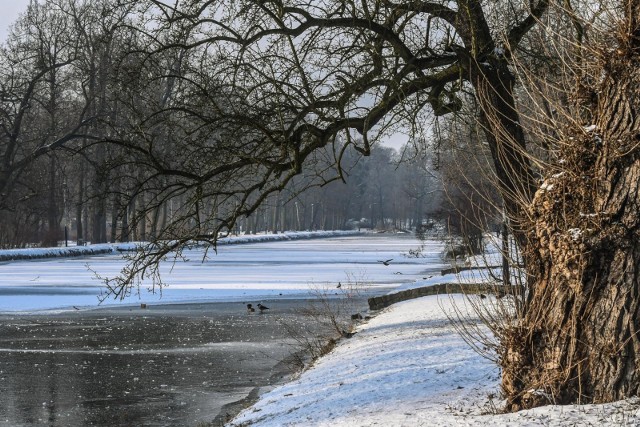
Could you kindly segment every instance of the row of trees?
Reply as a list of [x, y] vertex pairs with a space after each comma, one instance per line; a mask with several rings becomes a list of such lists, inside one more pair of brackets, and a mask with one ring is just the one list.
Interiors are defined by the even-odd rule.
[[[34, 2], [13, 27], [9, 38], [0, 52], [0, 94], [3, 130], [1, 148], [3, 161], [0, 170], [0, 245], [12, 247], [34, 244], [53, 245], [63, 238], [63, 229], [67, 230], [69, 238], [95, 242], [153, 239], [189, 202], [189, 196], [182, 194], [163, 200], [154, 200], [157, 185], [169, 185], [161, 180], [144, 189], [147, 162], [165, 162], [179, 148], [171, 146], [173, 138], [185, 138], [178, 130], [190, 121], [176, 109], [167, 117], [152, 118], [154, 113], [170, 103], [173, 97], [185, 95], [176, 76], [170, 74], [186, 68], [195, 73], [197, 66], [185, 54], [171, 50], [150, 61], [145, 55], [140, 33], [133, 25], [136, 5], [107, 1], [91, 2], [60, 0], [42, 4]], [[319, 228], [345, 228], [361, 222], [365, 225], [410, 227], [422, 219], [430, 201], [425, 195], [434, 192], [435, 185], [426, 173], [428, 160], [398, 166], [396, 154], [381, 147], [369, 161], [359, 162], [352, 158], [347, 187], [333, 183], [299, 194], [296, 188], [312, 187], [320, 183], [311, 176], [298, 178], [286, 192], [270, 196], [255, 214], [242, 218], [230, 231], [271, 231]], [[130, 153], [130, 149], [145, 150], [139, 143], [126, 147], [117, 138], [126, 132], [140, 132], [141, 140], [154, 147], [145, 154], [158, 158], [142, 160]], [[196, 170], [199, 153], [190, 147], [186, 147], [181, 166]], [[144, 25], [153, 25], [154, 17], [145, 19]], [[149, 129], [134, 129], [142, 121]], [[112, 145], [101, 144], [106, 139], [112, 139]]]
[[[179, 167], [198, 171], [197, 160], [212, 134], [194, 135], [189, 128], [193, 119], [172, 104], [174, 98], [202, 104], [184, 83], [182, 74], [199, 72], [196, 56], [179, 49], [167, 49], [150, 58], [137, 27], [154, 25], [158, 16], [152, 14], [134, 22], [135, 12], [141, 13], [140, 4], [106, 1], [55, 0], [45, 4], [34, 2], [14, 26], [2, 52], [1, 71], [3, 127], [2, 146], [5, 161], [1, 171], [0, 246], [13, 247], [36, 244], [54, 245], [64, 238], [96, 242], [158, 239], [175, 218], [182, 219], [183, 207], [193, 202], [191, 195], [178, 189], [171, 197], [158, 198], [171, 181], [160, 176], [149, 178], [149, 169], [165, 168], [169, 157], [181, 158]], [[341, 165], [345, 186], [321, 175], [336, 162], [328, 151], [317, 157], [312, 173], [295, 177], [281, 192], [270, 194], [256, 210], [238, 219], [226, 232], [247, 232], [368, 227], [411, 229], [428, 218], [444, 218], [454, 231], [465, 231], [465, 210], [471, 206], [465, 195], [474, 193], [473, 189], [457, 194], [455, 188], [463, 184], [451, 163], [438, 170], [431, 155], [415, 145], [404, 147], [400, 153], [378, 146], [370, 157], [359, 158], [351, 152], [345, 153]], [[203, 216], [211, 215], [220, 206], [207, 202], [198, 208]], [[224, 147], [217, 146], [215, 155], [225, 159]], [[216, 231], [216, 225], [202, 231], [207, 235]], [[186, 147], [175, 142], [187, 136]], [[194, 227], [192, 217], [182, 227]], [[234, 209], [242, 201], [236, 200], [230, 204]], [[178, 40], [186, 34], [170, 34]]]
[[254, 214], [238, 220], [238, 226], [244, 230], [293, 230], [366, 228], [413, 230], [417, 225], [445, 214], [455, 214], [441, 212], [443, 190], [439, 173], [434, 168], [431, 159], [413, 155], [411, 160], [404, 161], [400, 154], [389, 148], [378, 147], [366, 159], [345, 159], [345, 182], [332, 182], [320, 187], [311, 185], [312, 178], [303, 176], [294, 178], [284, 191], [272, 198], [279, 199], [280, 204], [268, 201], [257, 210], [264, 213], [271, 221], [260, 222], [259, 215]]
[[[96, 7], [80, 2], [60, 1], [43, 4], [34, 1], [12, 28], [8, 39], [0, 52], [0, 110], [2, 117], [1, 154], [4, 161], [0, 169], [0, 212], [2, 224], [0, 239], [5, 245], [17, 245], [41, 241], [45, 245], [54, 244], [61, 238], [60, 225], [72, 219], [79, 238], [90, 237], [97, 241], [107, 241], [107, 208], [110, 204], [114, 211], [120, 209], [118, 191], [112, 187], [122, 172], [112, 148], [94, 143], [109, 133], [109, 118], [115, 116], [118, 106], [119, 68], [114, 66], [123, 47], [128, 43], [123, 26], [131, 9], [116, 8], [108, 2], [94, 2]], [[106, 189], [116, 190], [108, 195]]]

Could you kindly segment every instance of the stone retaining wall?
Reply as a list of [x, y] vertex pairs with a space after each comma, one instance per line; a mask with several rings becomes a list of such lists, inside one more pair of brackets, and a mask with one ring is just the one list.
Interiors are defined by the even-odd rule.
[[[505, 292], [500, 292], [500, 286], [490, 283], [466, 283], [462, 284], [456, 283], [445, 283], [406, 290], [382, 296], [369, 298], [368, 301], [370, 310], [380, 310], [398, 302], [430, 295], [446, 294], [453, 293], [476, 294], [484, 293], [491, 294], [497, 294], [504, 297]], [[513, 291], [518, 293], [518, 290]]]

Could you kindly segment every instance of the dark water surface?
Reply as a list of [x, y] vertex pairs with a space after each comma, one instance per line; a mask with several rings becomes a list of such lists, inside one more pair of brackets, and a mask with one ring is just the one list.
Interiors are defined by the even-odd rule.
[[[222, 303], [151, 306], [147, 309], [114, 308], [50, 315], [0, 315], [0, 425], [15, 426], [194, 426], [212, 421], [224, 405], [244, 398], [256, 387], [266, 386], [286, 375], [281, 361], [294, 351], [295, 343], [284, 324], [312, 332], [316, 326], [306, 317], [298, 313], [298, 309], [307, 303], [303, 300], [265, 301], [272, 309], [264, 314], [248, 314], [242, 303]], [[362, 308], [367, 307], [364, 297], [360, 302]]]

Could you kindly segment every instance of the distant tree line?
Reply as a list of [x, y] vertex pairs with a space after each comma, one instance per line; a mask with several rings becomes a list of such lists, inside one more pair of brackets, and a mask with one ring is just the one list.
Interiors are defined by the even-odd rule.
[[[176, 191], [176, 196], [158, 197], [158, 188], [173, 185], [168, 180], [148, 174], [148, 162], [168, 163], [177, 157], [185, 168], [198, 169], [199, 153], [175, 141], [185, 137], [189, 119], [176, 109], [154, 117], [153, 113], [171, 104], [173, 98], [190, 95], [171, 74], [197, 66], [184, 54], [170, 50], [151, 60], [142, 53], [138, 31], [130, 28], [135, 5], [122, 6], [110, 1], [91, 2], [60, 0], [41, 5], [33, 2], [12, 28], [10, 36], [0, 52], [0, 107], [2, 131], [0, 142], [2, 161], [0, 168], [0, 246], [18, 247], [30, 244], [54, 245], [65, 237], [94, 243], [153, 239], [192, 202], [187, 193]], [[344, 185], [319, 181], [313, 176], [299, 176], [282, 191], [269, 196], [260, 208], [231, 227], [230, 232], [245, 232], [372, 227], [410, 228], [422, 220], [435, 199], [426, 196], [436, 185], [427, 170], [425, 161], [399, 164], [393, 150], [379, 148], [366, 160], [351, 159]], [[130, 151], [148, 148], [126, 144], [134, 136], [154, 146], [143, 160]], [[206, 202], [196, 208], [206, 211], [214, 208]], [[181, 158], [175, 150], [187, 150]]]
[[[397, 151], [377, 145], [366, 158], [350, 150], [337, 154], [329, 149], [320, 149], [305, 161], [304, 172], [278, 181], [284, 171], [275, 171], [264, 179], [254, 165], [247, 168], [242, 180], [224, 171], [228, 160], [236, 167], [260, 156], [261, 168], [268, 168], [273, 146], [253, 146], [251, 130], [219, 117], [247, 105], [243, 93], [231, 92], [220, 76], [207, 75], [208, 60], [195, 51], [178, 48], [190, 37], [189, 29], [179, 27], [158, 34], [158, 45], [167, 46], [151, 54], [153, 48], [141, 28], [152, 27], [160, 22], [137, 2], [57, 0], [41, 4], [33, 2], [11, 29], [10, 35], [0, 51], [0, 156], [0, 244], [3, 248], [30, 245], [52, 246], [65, 239], [95, 243], [170, 238], [198, 229], [198, 234], [274, 232], [293, 230], [363, 228], [410, 229], [434, 219], [442, 219], [455, 232], [469, 232], [462, 219], [469, 205], [455, 187], [463, 185], [446, 150], [441, 160], [412, 144]], [[257, 204], [230, 224], [223, 223], [229, 212]], [[229, 140], [248, 140], [240, 156]], [[212, 182], [198, 183], [198, 175], [218, 174]], [[274, 187], [263, 194], [251, 190], [267, 184]], [[335, 174], [336, 155], [340, 156], [339, 174]]]

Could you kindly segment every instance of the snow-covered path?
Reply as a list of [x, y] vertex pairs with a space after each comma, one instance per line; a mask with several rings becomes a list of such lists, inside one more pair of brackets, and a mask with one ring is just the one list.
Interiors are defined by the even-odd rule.
[[[396, 426], [435, 425], [456, 425], [473, 408], [468, 405], [469, 399], [479, 401], [497, 386], [498, 370], [474, 352], [460, 337], [442, 311], [440, 305], [449, 306], [450, 302], [447, 297], [427, 297], [395, 304], [358, 329], [358, 333], [351, 339], [341, 341], [338, 347], [298, 379], [267, 394], [255, 405], [235, 420], [233, 425], [282, 426], [290, 425], [325, 426]], [[458, 297], [454, 301], [462, 303], [462, 299]], [[434, 412], [438, 413], [438, 419], [434, 419]]]
[[256, 404], [239, 415], [229, 426], [335, 426], [354, 427], [377, 426], [391, 427], [398, 426], [634, 426], [640, 425], [640, 403], [636, 400], [604, 405], [564, 406], [549, 406], [513, 414], [491, 415], [502, 402], [489, 396], [499, 396], [499, 370], [492, 363], [476, 354], [461, 338], [444, 312], [451, 310], [453, 304], [464, 308], [465, 297], [458, 295], [453, 297], [426, 297], [393, 305], [361, 327], [353, 338], [341, 341], [335, 349], [297, 379], [262, 396]]

